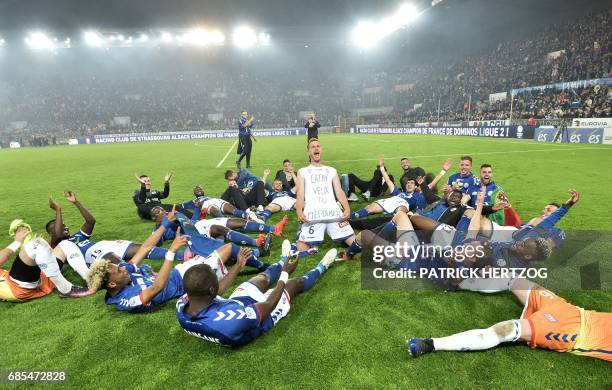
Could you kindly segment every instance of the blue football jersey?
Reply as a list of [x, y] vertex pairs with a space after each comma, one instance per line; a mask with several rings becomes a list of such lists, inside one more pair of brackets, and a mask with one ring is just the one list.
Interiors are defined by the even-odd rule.
[[179, 272], [175, 269], [172, 270], [168, 281], [166, 287], [155, 296], [151, 301], [146, 303], [142, 301], [141, 292], [153, 284], [155, 277], [145, 270], [143, 270], [130, 263], [122, 262], [118, 265], [125, 268], [128, 272], [131, 280], [130, 284], [126, 286], [114, 296], [107, 293], [105, 297], [105, 303], [109, 305], [115, 305], [119, 310], [127, 312], [141, 312], [149, 310], [173, 298], [181, 296], [184, 292], [182, 279]]
[[250, 135], [253, 127], [253, 123], [249, 124], [251, 125], [245, 126], [245, 125], [248, 120], [242, 117], [240, 117], [238, 121], [238, 125], [239, 135], [242, 136], [246, 136]]
[[523, 225], [517, 231], [513, 233], [513, 238], [515, 241], [524, 239], [530, 237], [540, 237], [552, 240], [556, 246], [562, 245], [565, 240], [565, 234], [563, 230], [555, 226], [567, 213], [570, 209], [565, 205], [563, 205], [548, 216], [535, 226], [527, 225]]
[[70, 236], [67, 240], [72, 242], [77, 245], [84, 257], [88, 249], [96, 243], [96, 242], [89, 239], [92, 237], [81, 230], [80, 231]]
[[467, 176], [463, 176], [458, 172], [449, 177], [447, 184], [452, 187], [455, 182], [460, 183], [462, 192], [467, 193], [469, 188], [472, 186], [480, 186], [480, 180], [470, 172]]
[[221, 297], [216, 297], [211, 304], [194, 316], [185, 313], [185, 307], [188, 303], [188, 298], [185, 294], [176, 304], [176, 316], [182, 328], [188, 333], [199, 338], [230, 347], [235, 347], [243, 345], [249, 342], [272, 329], [274, 325], [270, 314], [263, 319], [259, 312], [254, 299], [247, 297], [241, 297], [234, 299], [225, 299]]
[[[501, 189], [495, 182], [491, 181], [490, 183], [486, 185], [486, 191], [484, 201], [484, 205], [492, 205], [495, 203], [495, 199], [491, 199], [491, 197], [495, 191], [499, 188], [501, 191]], [[472, 185], [464, 192], [470, 196], [470, 200], [468, 203], [470, 206], [475, 207], [478, 193], [482, 190], [482, 186], [480, 183], [477, 185]]]
[[293, 192], [289, 191], [271, 191], [266, 198], [268, 202], [272, 202], [274, 199], [286, 196], [294, 198], [296, 198], [296, 196]]
[[426, 201], [424, 195], [420, 192], [411, 192], [413, 193], [402, 192], [396, 187], [391, 194], [391, 196], [397, 196], [407, 201], [409, 205], [410, 210], [420, 210], [426, 207]]

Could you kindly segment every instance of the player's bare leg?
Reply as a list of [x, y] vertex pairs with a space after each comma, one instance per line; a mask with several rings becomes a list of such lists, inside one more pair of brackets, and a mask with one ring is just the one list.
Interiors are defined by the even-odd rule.
[[267, 210], [271, 212], [272, 213], [276, 213], [281, 211], [282, 210], [280, 206], [274, 203], [269, 203], [265, 208], [265, 210]]
[[234, 215], [235, 207], [231, 204], [228, 202], [227, 202], [223, 204], [223, 208], [222, 212], [229, 215]]
[[426, 231], [433, 231], [439, 224], [439, 222], [435, 220], [421, 215], [416, 214], [409, 218], [414, 229]]
[[223, 237], [225, 237], [230, 230], [229, 228], [224, 226], [218, 225], [212, 225], [209, 230], [210, 236], [214, 238]]
[[485, 237], [491, 237], [493, 233], [493, 225], [491, 220], [485, 216], [481, 216], [480, 229], [479, 234]]

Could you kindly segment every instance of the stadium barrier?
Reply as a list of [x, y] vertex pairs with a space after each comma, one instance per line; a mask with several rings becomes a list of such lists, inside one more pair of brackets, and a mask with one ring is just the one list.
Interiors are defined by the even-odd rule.
[[572, 120], [570, 128], [584, 128], [591, 129], [602, 128], [603, 130], [602, 144], [612, 144], [612, 118], [576, 118]]
[[[97, 135], [92, 137], [69, 139], [69, 145], [93, 144], [114, 143], [142, 142], [157, 141], [184, 140], [211, 139], [228, 138], [238, 138], [238, 130], [213, 130], [211, 131], [175, 132], [153, 133], [129, 134]], [[285, 129], [260, 129], [252, 131], [256, 137], [287, 136], [306, 135], [306, 128], [287, 128]]]
[[387, 134], [410, 135], [458, 136], [477, 137], [500, 138], [533, 139], [534, 136], [535, 126], [511, 125], [513, 126], [481, 126], [443, 127], [439, 126], [423, 127], [363, 127], [359, 126], [351, 129], [351, 133], [364, 134]]
[[564, 131], [558, 128], [547, 126], [541, 126], [536, 129], [534, 139], [538, 142], [563, 142], [576, 143], [599, 144], [603, 144], [604, 132], [604, 128], [568, 128]]

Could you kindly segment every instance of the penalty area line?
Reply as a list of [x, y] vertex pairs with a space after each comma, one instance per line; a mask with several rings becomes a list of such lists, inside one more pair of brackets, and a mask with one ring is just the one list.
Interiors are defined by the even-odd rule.
[[238, 141], [239, 140], [235, 140], [233, 144], [230, 147], [222, 159], [217, 165], [216, 168], [219, 168], [225, 161], [233, 149], [236, 145]]

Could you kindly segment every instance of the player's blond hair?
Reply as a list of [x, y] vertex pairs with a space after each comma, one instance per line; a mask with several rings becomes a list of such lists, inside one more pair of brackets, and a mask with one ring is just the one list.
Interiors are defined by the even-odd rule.
[[535, 239], [536, 247], [536, 255], [534, 260], [540, 260], [538, 261], [549, 259], [552, 254], [552, 246], [548, 241], [547, 239], [540, 237], [539, 237]]
[[109, 261], [105, 260], [100, 260], [93, 263], [90, 267], [89, 271], [87, 275], [87, 283], [90, 289], [96, 291], [103, 287], [106, 282], [108, 278], [109, 272]]
[[314, 137], [312, 138], [310, 138], [307, 143], [307, 148], [308, 150], [309, 146], [311, 143], [317, 141], [315, 142], [320, 142], [318, 138]]

